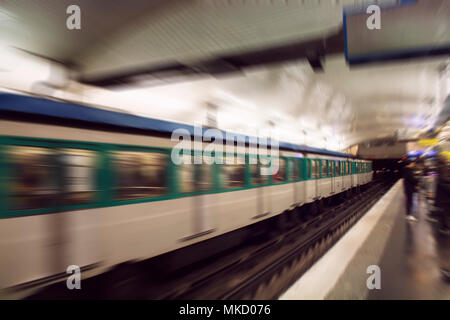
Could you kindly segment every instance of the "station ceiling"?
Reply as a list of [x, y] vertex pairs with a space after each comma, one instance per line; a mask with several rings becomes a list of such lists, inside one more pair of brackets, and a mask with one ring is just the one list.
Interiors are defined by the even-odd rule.
[[[158, 69], [166, 66], [181, 65], [188, 67], [221, 56], [231, 56], [237, 53], [250, 52], [287, 46], [309, 40], [317, 40], [339, 32], [342, 16], [342, 4], [352, 1], [274, 1], [258, 0], [252, 1], [230, 0], [134, 0], [130, 1], [114, 0], [79, 0], [75, 1], [63, 0], [7, 0], [0, 3], [3, 23], [2, 28], [4, 41], [30, 52], [54, 59], [77, 68], [81, 78], [87, 81], [94, 81], [109, 75], [115, 75], [142, 69]], [[77, 4], [81, 11], [81, 30], [67, 30], [66, 25], [66, 8], [72, 4]]]
[[[216, 105], [218, 112], [218, 123], [221, 128], [235, 131], [252, 133], [270, 123], [280, 129], [282, 139], [336, 150], [361, 141], [395, 135], [406, 138], [413, 137], [431, 126], [441, 108], [448, 90], [448, 77], [439, 70], [445, 69], [446, 57], [361, 67], [349, 69], [344, 60], [342, 40], [342, 7], [353, 0], [246, 1], [236, 0], [94, 0], [5, 0], [0, 3], [0, 46], [12, 46], [41, 57], [59, 62], [74, 70], [79, 81], [93, 85], [127, 84], [120, 91], [88, 90], [84, 92], [83, 100], [120, 108], [124, 111], [188, 123], [202, 122], [208, 105]], [[66, 7], [75, 3], [81, 8], [81, 30], [67, 30], [66, 25]], [[322, 56], [322, 73], [312, 69], [311, 59]], [[132, 103], [124, 105], [129, 97]]]

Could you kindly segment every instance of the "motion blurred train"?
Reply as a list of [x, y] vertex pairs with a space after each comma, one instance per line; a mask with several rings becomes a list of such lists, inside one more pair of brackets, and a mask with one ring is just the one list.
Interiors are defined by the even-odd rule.
[[[171, 150], [178, 142], [170, 140], [170, 132], [180, 127], [193, 132], [193, 126], [153, 119], [65, 102], [5, 92], [0, 97], [0, 290], [38, 286], [67, 277], [66, 270], [69, 265], [79, 266], [83, 271], [83, 279], [111, 269], [118, 264], [152, 258], [242, 229], [307, 204], [311, 204], [369, 183], [372, 179], [371, 162], [355, 158], [348, 154], [279, 142], [279, 171], [273, 175], [261, 175], [260, 162], [251, 163], [250, 158], [258, 155], [259, 149], [245, 145], [245, 153], [229, 152], [223, 155], [229, 160], [224, 164], [174, 164], [171, 160]], [[183, 154], [183, 157], [194, 157], [193, 151]]]

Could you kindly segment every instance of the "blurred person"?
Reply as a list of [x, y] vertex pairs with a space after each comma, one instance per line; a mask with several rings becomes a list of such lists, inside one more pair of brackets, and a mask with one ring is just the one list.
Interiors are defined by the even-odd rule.
[[403, 180], [404, 190], [406, 198], [406, 219], [410, 221], [417, 221], [417, 218], [412, 214], [413, 208], [413, 204], [414, 194], [417, 190], [418, 186], [418, 181], [416, 177], [414, 172], [415, 166], [414, 162], [409, 161], [403, 169]]
[[450, 281], [450, 261], [449, 257], [450, 235], [450, 174], [449, 159], [442, 155], [438, 156], [437, 171], [437, 180], [435, 198], [433, 209], [429, 214], [430, 219], [438, 223], [440, 235], [437, 242], [437, 251], [439, 259], [440, 268], [442, 275], [446, 281]]
[[434, 168], [433, 169], [433, 164], [431, 160], [428, 160], [425, 165], [424, 171], [424, 175], [426, 178], [427, 184], [427, 188], [426, 193], [425, 195], [427, 199], [431, 199], [435, 197], [433, 196], [434, 192], [434, 187], [436, 182]]
[[443, 233], [450, 234], [450, 172], [449, 168], [448, 163], [443, 157], [439, 157], [437, 171], [438, 173], [434, 206], [434, 210], [429, 213], [429, 217], [436, 220], [440, 223], [440, 227]]

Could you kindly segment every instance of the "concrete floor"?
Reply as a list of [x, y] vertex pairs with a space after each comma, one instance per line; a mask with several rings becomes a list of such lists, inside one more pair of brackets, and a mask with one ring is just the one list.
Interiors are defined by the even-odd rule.
[[415, 215], [419, 220], [415, 222], [404, 221], [404, 206], [399, 210], [393, 230], [379, 265], [382, 272], [382, 290], [371, 290], [367, 298], [372, 299], [450, 299], [450, 283], [444, 281], [441, 271], [441, 267], [448, 267], [450, 262], [450, 239], [439, 232], [438, 224], [429, 222], [426, 218], [428, 210], [425, 197], [418, 193], [415, 203]]
[[[405, 200], [402, 181], [398, 181], [387, 194], [377, 202], [355, 226], [350, 230], [290, 288], [279, 299], [450, 299], [450, 283], [446, 282], [441, 273], [441, 266], [450, 266], [450, 247], [449, 238], [440, 234], [436, 225], [426, 220], [427, 208], [425, 197], [421, 194], [417, 195], [415, 212], [418, 222], [410, 222], [405, 219]], [[377, 265], [380, 269], [381, 288], [368, 290], [366, 282], [369, 276], [366, 269], [372, 265]]]

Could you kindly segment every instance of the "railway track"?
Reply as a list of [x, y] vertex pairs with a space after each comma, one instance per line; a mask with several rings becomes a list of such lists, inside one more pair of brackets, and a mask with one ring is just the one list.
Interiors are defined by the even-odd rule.
[[237, 286], [226, 291], [220, 296], [220, 299], [275, 299], [282, 293], [337, 241], [373, 204], [383, 194], [389, 189], [384, 188], [369, 195], [346, 210], [332, 214], [330, 219], [325, 223], [316, 227], [316, 232], [305, 241], [300, 241], [291, 245], [285, 250], [265, 268], [259, 272], [252, 274]]

